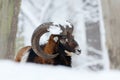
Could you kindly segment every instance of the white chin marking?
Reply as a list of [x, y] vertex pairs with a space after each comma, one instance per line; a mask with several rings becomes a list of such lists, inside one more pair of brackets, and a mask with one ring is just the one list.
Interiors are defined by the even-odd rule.
[[65, 50], [65, 52], [67, 55], [68, 56], [72, 56], [73, 54], [73, 52], [68, 52], [70, 51]]
[[56, 43], [58, 41], [58, 37], [54, 37], [53, 39]]

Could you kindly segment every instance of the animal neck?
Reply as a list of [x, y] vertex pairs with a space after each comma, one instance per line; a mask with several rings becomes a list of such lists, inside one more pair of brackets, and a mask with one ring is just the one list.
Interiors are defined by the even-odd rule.
[[44, 50], [45, 53], [51, 54], [55, 53], [57, 45], [58, 45], [58, 42], [55, 42], [53, 39], [49, 39], [47, 44], [45, 45]]

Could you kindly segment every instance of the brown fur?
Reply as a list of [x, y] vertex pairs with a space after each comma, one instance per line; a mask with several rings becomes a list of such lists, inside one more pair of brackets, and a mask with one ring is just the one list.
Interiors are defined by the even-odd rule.
[[15, 58], [16, 63], [17, 62], [20, 62], [22, 58], [23, 55], [30, 49], [31, 49], [31, 46], [28, 46], [21, 48], [18, 52]]
[[[56, 36], [55, 35], [51, 35], [49, 39], [47, 44], [45, 46], [43, 50], [44, 52], [48, 54], [52, 54], [55, 53], [56, 48], [58, 43], [57, 43], [52, 39]], [[37, 61], [43, 64], [53, 64], [54, 63], [53, 59], [46, 59], [39, 57], [37, 58], [35, 58], [35, 63]]]
[[[55, 51], [58, 43], [57, 43], [53, 40], [54, 36], [55, 35], [51, 35], [48, 41], [48, 42], [43, 49], [44, 52], [48, 54], [53, 54]], [[23, 47], [23, 48], [19, 50], [18, 54], [16, 56], [15, 60], [16, 62], [20, 62], [22, 58], [22, 57], [25, 53], [31, 49], [31, 46], [25, 46], [27, 47]], [[39, 57], [35, 57], [34, 60], [35, 63], [50, 64], [53, 64], [54, 63], [53, 59], [45, 59], [41, 57], [37, 56]]]
[[48, 54], [53, 54], [54, 53], [56, 49], [55, 49], [57, 46], [59, 44], [52, 39], [56, 36], [55, 35], [51, 35], [49, 40], [48, 41], [48, 42], [44, 48], [44, 52]]

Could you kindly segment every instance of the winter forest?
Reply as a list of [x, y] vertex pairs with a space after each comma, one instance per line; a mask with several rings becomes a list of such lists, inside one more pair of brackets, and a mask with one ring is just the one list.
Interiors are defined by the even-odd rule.
[[[57, 80], [63, 80], [67, 79], [72, 80], [81, 80], [79, 79], [88, 80], [112, 80], [114, 79], [119, 80], [120, 68], [120, 35], [119, 28], [120, 22], [119, 24], [120, 16], [119, 12], [120, 4], [119, 6], [120, 1], [118, 0], [0, 0], [0, 18], [1, 16], [0, 23], [0, 46], [1, 44], [0, 51], [0, 75], [2, 75], [1, 79], [6, 80], [27, 80], [25, 79], [34, 80], [46, 80], [50, 79]], [[56, 25], [60, 24], [60, 25], [64, 26], [68, 25], [70, 29], [71, 27], [70, 23], [74, 26], [72, 35], [74, 36], [74, 39], [77, 43], [79, 47], [78, 47], [81, 52], [78, 56], [76, 52], [70, 54], [72, 54], [71, 59], [71, 67], [68, 67], [61, 65], [56, 66], [47, 64], [38, 64], [34, 63], [26, 62], [26, 56], [28, 57], [30, 51], [21, 52], [23, 53], [23, 57], [19, 56], [18, 58], [24, 59], [20, 62], [16, 62], [15, 59], [19, 52], [21, 48], [32, 45], [31, 41], [33, 36], [32, 35], [37, 27], [42, 24], [48, 22], [52, 22]], [[46, 44], [50, 40], [48, 40], [52, 33], [53, 34], [60, 34], [62, 28], [58, 27], [54, 27], [50, 26], [50, 28], [46, 30], [50, 31], [44, 35], [40, 38], [39, 45]], [[8, 77], [5, 76], [7, 75]]]

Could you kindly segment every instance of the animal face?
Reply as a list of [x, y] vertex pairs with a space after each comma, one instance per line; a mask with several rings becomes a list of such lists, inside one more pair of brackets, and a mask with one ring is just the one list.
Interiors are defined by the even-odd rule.
[[52, 34], [50, 38], [52, 38], [52, 41], [53, 39], [55, 43], [56, 41], [57, 45], [59, 41], [69, 52], [76, 52], [76, 50], [78, 46], [78, 44], [75, 40], [73, 35], [68, 35], [70, 34], [66, 35], [58, 35]]
[[[63, 45], [64, 45], [66, 49], [70, 52], [72, 52], [81, 51], [75, 48], [79, 47], [78, 46], [77, 42], [75, 41], [73, 36], [72, 35], [74, 27], [71, 23], [70, 25], [72, 26], [70, 28], [68, 24], [66, 27], [66, 28], [63, 26], [59, 24], [60, 25], [56, 25], [61, 28], [62, 32], [58, 35], [55, 35], [59, 37], [51, 38], [51, 39], [55, 40], [52, 42], [52, 40], [50, 40], [50, 43], [48, 40], [49, 44], [47, 46], [48, 49], [44, 49], [45, 50], [44, 52], [40, 46], [39, 48], [39, 41], [41, 37], [44, 33], [49, 32], [48, 30], [50, 26], [55, 26], [52, 22], [41, 24], [37, 29], [36, 27], [36, 29], [33, 33], [31, 41], [32, 43], [32, 48], [33, 50], [37, 55], [46, 59], [51, 59], [56, 57], [57, 55], [58, 57], [58, 53], [54, 54], [46, 54], [51, 51], [54, 51], [54, 49], [55, 46], [56, 48], [56, 41], [58, 43], [59, 42]], [[51, 42], [52, 44], [52, 45], [53, 49], [52, 47], [51, 49]], [[47, 50], [50, 49], [52, 50], [49, 51]], [[53, 44], [54, 44], [54, 47], [53, 47]], [[49, 45], [49, 48], [48, 47]]]
[[75, 40], [73, 35], [68, 35], [70, 34], [66, 35], [61, 35], [60, 39], [60, 43], [62, 43], [66, 48], [69, 52], [75, 52], [80, 50], [77, 50], [78, 46], [78, 44]]

